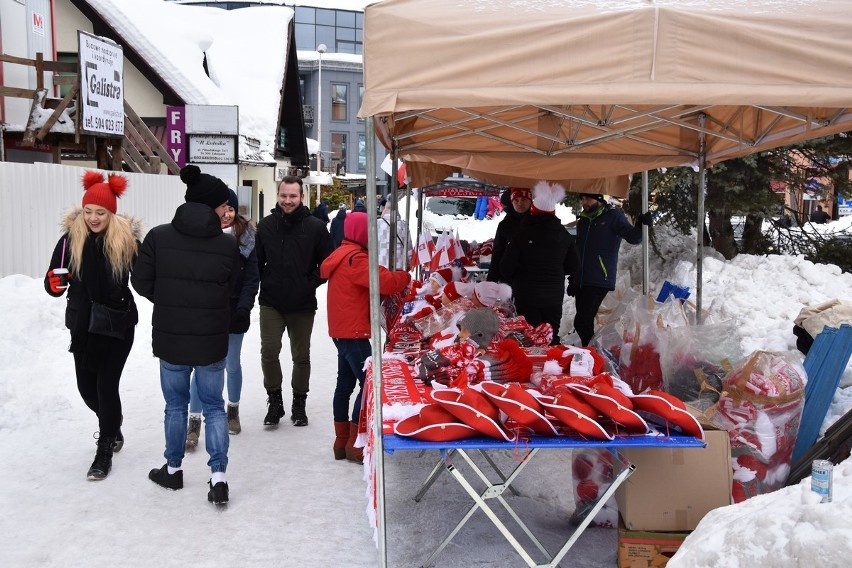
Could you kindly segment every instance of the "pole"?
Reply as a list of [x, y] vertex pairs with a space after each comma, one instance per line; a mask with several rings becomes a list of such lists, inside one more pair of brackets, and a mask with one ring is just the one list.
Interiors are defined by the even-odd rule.
[[[647, 296], [649, 292], [649, 282], [650, 278], [649, 271], [649, 244], [648, 240], [649, 234], [649, 227], [643, 224], [642, 229], [642, 246], [643, 268], [642, 279], [643, 295]], [[643, 214], [648, 211], [649, 177], [648, 170], [642, 171], [642, 201], [641, 205]]]
[[387, 568], [387, 556], [384, 473], [382, 400], [383, 384], [381, 371], [382, 363], [382, 346], [381, 311], [379, 288], [378, 246], [375, 151], [375, 128], [372, 117], [366, 117], [366, 146], [367, 164], [366, 168], [368, 227], [369, 287], [370, 307], [374, 405], [374, 455], [377, 509], [376, 516], [380, 567]]
[[703, 130], [706, 117], [702, 114], [699, 118], [699, 178], [697, 192], [697, 214], [698, 218], [697, 231], [696, 290], [696, 324], [702, 324], [702, 296], [703, 288], [702, 284], [703, 274], [705, 211], [706, 171], [706, 142]]
[[[317, 163], [318, 173], [322, 173], [323, 169], [322, 164], [323, 145], [322, 144], [322, 67], [322, 56], [327, 50], [327, 46], [321, 43], [317, 46], [318, 58], [318, 82], [317, 91], [318, 95], [317, 106], [317, 140], [318, 144]], [[317, 207], [320, 202], [321, 186], [317, 183], [316, 202]]]

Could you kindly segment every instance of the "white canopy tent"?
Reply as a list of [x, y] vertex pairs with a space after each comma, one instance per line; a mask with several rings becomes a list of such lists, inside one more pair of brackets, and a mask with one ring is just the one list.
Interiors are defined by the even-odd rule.
[[[538, 179], [561, 183], [571, 190], [619, 195], [625, 175], [660, 167], [697, 166], [703, 174], [697, 197], [699, 227], [704, 225], [704, 173], [707, 166], [724, 160], [809, 139], [852, 130], [852, 2], [842, 0], [530, 0], [387, 0], [366, 7], [364, 46], [365, 91], [359, 116], [368, 118], [368, 152], [374, 152], [372, 130], [395, 158], [403, 158], [412, 187], [426, 186], [459, 171], [488, 183], [531, 187]], [[698, 229], [698, 305], [701, 309], [702, 233]], [[376, 286], [372, 300], [374, 338], [378, 337], [379, 298]], [[380, 553], [385, 561], [382, 496], [380, 486]], [[381, 439], [377, 445], [378, 480], [381, 485]], [[381, 359], [380, 342], [374, 341], [374, 359]], [[380, 373], [376, 375], [376, 392], [380, 392]], [[382, 407], [377, 396], [377, 420]]]

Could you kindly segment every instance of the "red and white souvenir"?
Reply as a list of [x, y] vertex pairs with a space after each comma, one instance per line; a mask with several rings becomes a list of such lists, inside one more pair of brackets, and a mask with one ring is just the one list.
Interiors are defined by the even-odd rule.
[[587, 414], [590, 409], [596, 416], [597, 412], [584, 402], [569, 393], [561, 393], [556, 397], [541, 395], [537, 398], [544, 409], [560, 422], [581, 435], [597, 439], [613, 440], [613, 435], [605, 430], [596, 420]]
[[479, 385], [482, 390], [496, 405], [499, 409], [520, 426], [531, 429], [535, 435], [552, 436], [558, 435], [557, 430], [543, 414], [543, 410], [537, 398], [517, 383], [501, 384], [486, 381]]
[[569, 386], [579, 397], [599, 411], [603, 415], [633, 432], [646, 434], [649, 430], [647, 423], [635, 412], [620, 402], [624, 395], [612, 387], [602, 388], [600, 384], [595, 390], [587, 386], [575, 384]]
[[651, 390], [644, 393], [631, 397], [634, 411], [647, 413], [650, 421], [659, 423], [673, 425], [685, 434], [693, 436], [704, 441], [704, 432], [699, 422], [688, 411], [684, 403], [673, 395], [661, 391]]
[[499, 423], [499, 411], [486, 395], [474, 388], [468, 388], [462, 391], [454, 389], [436, 389], [431, 392], [432, 399], [457, 418], [464, 423], [474, 428], [481, 434], [505, 441], [515, 441], [515, 435], [505, 430]]
[[414, 438], [419, 440], [433, 442], [448, 442], [472, 437], [478, 434], [477, 430], [470, 426], [459, 421], [453, 415], [438, 404], [431, 404], [423, 407], [418, 414], [405, 419], [395, 424], [394, 430], [397, 435]]

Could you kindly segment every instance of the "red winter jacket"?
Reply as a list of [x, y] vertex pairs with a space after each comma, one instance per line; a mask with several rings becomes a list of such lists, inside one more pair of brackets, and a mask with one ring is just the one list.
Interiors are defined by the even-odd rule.
[[[370, 307], [369, 298], [369, 263], [367, 251], [359, 244], [344, 239], [340, 247], [334, 250], [322, 263], [320, 269], [320, 277], [328, 280], [328, 327], [330, 337], [338, 339], [362, 339], [371, 337]], [[385, 295], [400, 293], [412, 278], [407, 271], [391, 271], [379, 265], [380, 294]]]

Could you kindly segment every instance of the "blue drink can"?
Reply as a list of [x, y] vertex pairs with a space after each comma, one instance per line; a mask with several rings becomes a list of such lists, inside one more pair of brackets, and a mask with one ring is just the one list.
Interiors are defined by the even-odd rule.
[[832, 501], [833, 491], [833, 463], [827, 460], [814, 460], [812, 464], [811, 490], [822, 496], [821, 503], [827, 503]]

